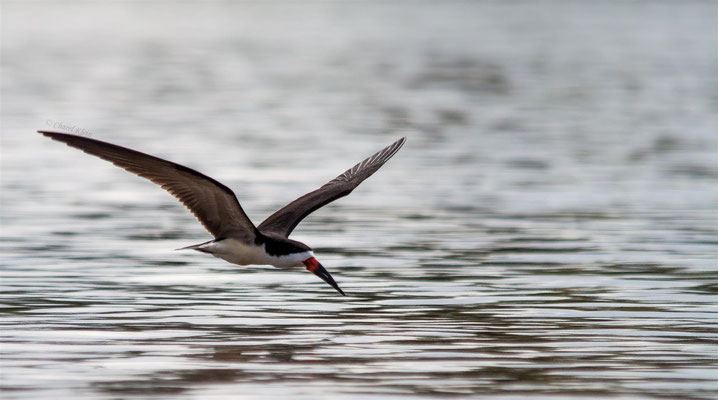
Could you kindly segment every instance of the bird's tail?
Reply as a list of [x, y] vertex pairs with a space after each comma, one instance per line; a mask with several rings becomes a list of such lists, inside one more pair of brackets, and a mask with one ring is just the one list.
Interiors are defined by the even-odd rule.
[[206, 242], [181, 248], [175, 249], [175, 251], [180, 250], [195, 250], [203, 252], [207, 252], [203, 250], [205, 249], [201, 249], [201, 247], [210, 243], [214, 241], [215, 240], [211, 240]]

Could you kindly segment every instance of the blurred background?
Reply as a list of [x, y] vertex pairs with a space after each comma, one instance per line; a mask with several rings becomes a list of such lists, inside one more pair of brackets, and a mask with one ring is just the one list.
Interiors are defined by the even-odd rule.
[[[430, 397], [555, 398], [593, 397], [699, 399], [717, 397], [718, 290], [718, 6], [712, 1], [320, 2], [1, 2], [1, 180], [2, 290], [0, 397], [14, 398], [146, 396], [192, 398], [383, 398]], [[344, 299], [310, 273], [238, 266], [200, 254], [171, 250], [210, 239], [188, 211], [160, 189], [113, 166], [36, 134], [41, 129], [75, 133], [141, 150], [194, 168], [230, 186], [255, 224], [297, 196], [314, 189], [403, 135], [408, 144], [379, 172], [350, 195], [312, 214], [292, 235], [310, 246], [349, 296]]]

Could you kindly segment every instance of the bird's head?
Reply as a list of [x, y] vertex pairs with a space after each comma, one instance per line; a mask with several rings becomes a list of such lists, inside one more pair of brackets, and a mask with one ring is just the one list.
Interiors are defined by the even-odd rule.
[[305, 266], [307, 270], [315, 274], [334, 288], [345, 297], [345, 293], [339, 287], [330, 274], [318, 261], [315, 257], [312, 256], [302, 261]]
[[319, 277], [330, 285], [345, 297], [345, 294], [339, 287], [330, 274], [318, 261], [314, 256], [312, 249], [305, 244], [270, 232], [263, 233], [265, 251], [270, 255], [273, 255], [278, 263], [272, 265], [282, 268], [305, 266], [306, 269]]

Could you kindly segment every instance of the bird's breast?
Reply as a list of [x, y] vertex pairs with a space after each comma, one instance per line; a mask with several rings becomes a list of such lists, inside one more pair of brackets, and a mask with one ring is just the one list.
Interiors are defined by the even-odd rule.
[[230, 238], [210, 243], [200, 248], [209, 252], [216, 257], [223, 259], [228, 262], [240, 265], [271, 265], [278, 268], [288, 268], [298, 266], [303, 266], [302, 261], [313, 256], [311, 251], [278, 256], [271, 255], [267, 253], [264, 244], [256, 245], [253, 243], [246, 243], [236, 239]]

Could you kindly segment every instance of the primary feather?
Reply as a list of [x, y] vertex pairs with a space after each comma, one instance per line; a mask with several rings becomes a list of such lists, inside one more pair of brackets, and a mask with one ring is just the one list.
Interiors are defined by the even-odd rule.
[[404, 137], [357, 164], [316, 190], [302, 196], [277, 211], [260, 224], [258, 230], [272, 232], [287, 237], [302, 220], [308, 215], [319, 208], [337, 199], [349, 194], [362, 182], [373, 174], [391, 158], [403, 145], [406, 139]]

